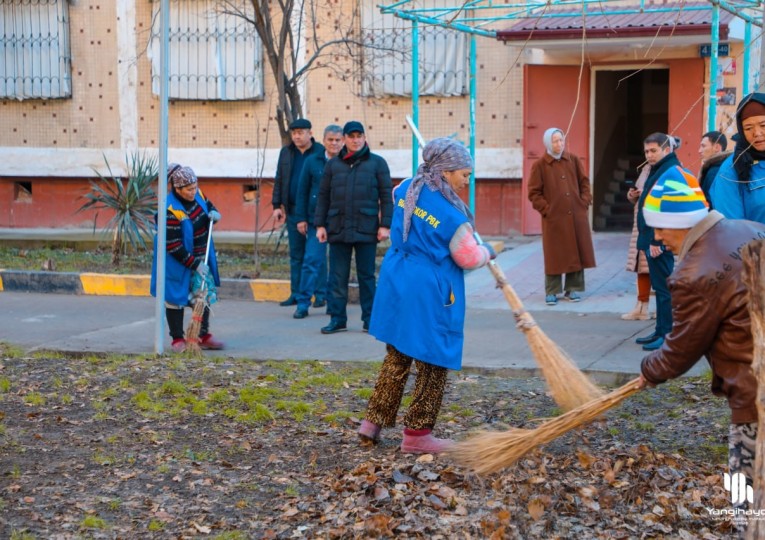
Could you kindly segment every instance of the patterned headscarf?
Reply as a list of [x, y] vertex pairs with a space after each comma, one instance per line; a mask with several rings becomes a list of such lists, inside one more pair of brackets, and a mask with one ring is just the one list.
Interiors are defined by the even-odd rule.
[[[554, 127], [547, 129], [543, 135], [543, 143], [546, 149], [547, 153], [555, 159], [560, 159], [565, 148], [565, 137], [562, 130], [558, 128]], [[552, 152], [552, 136], [557, 132], [559, 132], [563, 138], [564, 146], [560, 153], [556, 154]]]
[[409, 186], [405, 196], [403, 227], [403, 241], [407, 241], [411, 222], [411, 218], [423, 186], [427, 186], [431, 191], [438, 191], [456, 208], [469, 218], [470, 222], [474, 227], [474, 218], [469, 209], [443, 177], [441, 173], [465, 169], [473, 169], [473, 160], [468, 150], [461, 142], [448, 138], [436, 138], [426, 144], [423, 150], [423, 156], [424, 162], [418, 168], [417, 173]]
[[172, 183], [173, 187], [177, 189], [197, 182], [197, 178], [193, 170], [189, 167], [184, 167], [174, 163], [168, 164], [168, 180]]

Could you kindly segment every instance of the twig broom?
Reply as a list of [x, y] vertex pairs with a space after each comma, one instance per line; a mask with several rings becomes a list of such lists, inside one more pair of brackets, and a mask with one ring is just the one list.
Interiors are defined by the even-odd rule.
[[534, 429], [525, 429], [515, 428], [502, 432], [483, 431], [455, 445], [449, 452], [460, 463], [480, 474], [487, 474], [498, 471], [511, 465], [524, 455], [535, 448], [551, 441], [573, 429], [588, 423], [636, 392], [640, 391], [640, 379], [636, 378], [618, 389], [544, 423]]
[[[199, 335], [204, 314], [205, 307], [207, 306], [207, 297], [206, 292], [207, 284], [206, 277], [202, 280], [200, 288], [195, 297], [195, 303], [193, 308], [191, 320], [186, 332], [186, 351], [191, 354], [199, 357], [202, 353], [199, 339]], [[204, 263], [206, 266], [208, 263], [213, 226], [213, 221], [210, 220]]]
[[567, 411], [589, 402], [602, 396], [604, 392], [594, 385], [585, 374], [581, 372], [570, 357], [552, 340], [544, 333], [524, 307], [520, 299], [508, 282], [502, 270], [495, 262], [491, 261], [488, 266], [497, 283], [497, 287], [501, 288], [514, 314], [519, 329], [525, 333], [530, 348], [537, 362], [548, 385], [552, 398], [563, 409]]

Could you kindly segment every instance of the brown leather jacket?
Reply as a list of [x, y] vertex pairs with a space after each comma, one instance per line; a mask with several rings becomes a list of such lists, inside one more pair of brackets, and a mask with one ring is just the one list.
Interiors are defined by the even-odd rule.
[[679, 255], [680, 261], [668, 279], [673, 313], [673, 326], [662, 347], [643, 359], [641, 369], [644, 378], [655, 384], [680, 376], [691, 368], [702, 355], [706, 356], [712, 368], [712, 393], [727, 398], [732, 414], [731, 422], [735, 424], [757, 422], [756, 397], [756, 380], [751, 370], [753, 343], [748, 306], [748, 292], [742, 278], [743, 268], [740, 251], [749, 241], [765, 238], [765, 225], [749, 221], [725, 219], [719, 212], [712, 212], [688, 232]]

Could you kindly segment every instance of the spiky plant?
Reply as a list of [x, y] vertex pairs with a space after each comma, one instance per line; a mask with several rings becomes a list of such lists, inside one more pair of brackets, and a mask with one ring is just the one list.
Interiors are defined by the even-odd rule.
[[[145, 237], [151, 235], [154, 228], [153, 220], [157, 205], [156, 195], [152, 185], [158, 174], [158, 162], [156, 157], [139, 152], [135, 152], [126, 159], [129, 176], [125, 179], [114, 175], [106, 157], [104, 159], [109, 175], [105, 177], [97, 171], [98, 179], [90, 181], [90, 192], [82, 196], [88, 201], [77, 211], [106, 209], [114, 213], [103, 229], [112, 233], [112, 264], [119, 265], [121, 254], [126, 253], [129, 245], [135, 248], [147, 249]], [[93, 222], [95, 229], [98, 211]]]

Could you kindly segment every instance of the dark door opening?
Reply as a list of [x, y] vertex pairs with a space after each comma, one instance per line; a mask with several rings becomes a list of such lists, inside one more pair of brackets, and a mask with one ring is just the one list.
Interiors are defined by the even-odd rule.
[[643, 162], [642, 141], [649, 134], [657, 131], [667, 132], [669, 119], [669, 69], [646, 69], [638, 72], [634, 70], [597, 71], [595, 76], [593, 177], [593, 229], [599, 231], [622, 231], [632, 229], [633, 208], [626, 198], [628, 185], [624, 180], [635, 180], [639, 174], [638, 168]]

